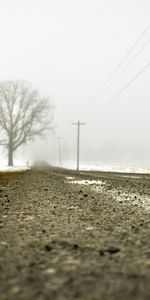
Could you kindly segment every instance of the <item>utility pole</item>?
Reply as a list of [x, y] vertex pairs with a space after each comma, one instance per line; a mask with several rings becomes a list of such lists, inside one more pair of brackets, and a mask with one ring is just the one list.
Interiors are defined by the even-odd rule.
[[61, 153], [61, 146], [60, 142], [61, 138], [59, 137], [57, 137], [58, 143], [58, 149], [59, 163], [60, 168], [62, 166]]
[[72, 123], [72, 125], [76, 125], [77, 127], [77, 171], [79, 171], [79, 167], [80, 157], [80, 127], [81, 125], [85, 125], [87, 123], [82, 123], [79, 121], [76, 123]]

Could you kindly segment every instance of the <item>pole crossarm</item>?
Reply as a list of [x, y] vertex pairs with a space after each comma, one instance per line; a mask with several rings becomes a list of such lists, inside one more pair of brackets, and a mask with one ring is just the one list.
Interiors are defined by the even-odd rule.
[[78, 121], [79, 122], [73, 122], [72, 125], [76, 125], [77, 127], [77, 171], [79, 171], [79, 163], [80, 149], [80, 126], [82, 125], [86, 125], [86, 123]]
[[[86, 123], [79, 122], [80, 125], [86, 125]], [[78, 125], [78, 121], [77, 123], [72, 123], [72, 125]]]

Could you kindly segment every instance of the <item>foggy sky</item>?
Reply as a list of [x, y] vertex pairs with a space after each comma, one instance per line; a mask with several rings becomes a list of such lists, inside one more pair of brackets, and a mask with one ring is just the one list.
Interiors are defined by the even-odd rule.
[[[106, 89], [106, 93], [100, 94], [100, 88], [108, 77], [150, 22], [150, 1], [146, 0], [58, 0], [0, 0], [0, 80], [24, 79], [32, 82], [34, 86], [38, 88], [42, 95], [49, 95], [55, 106], [54, 121], [57, 126], [56, 135], [61, 137], [62, 160], [76, 160], [76, 127], [71, 124], [79, 120], [88, 123], [81, 128], [81, 160], [89, 162], [113, 162], [146, 163], [150, 165], [150, 119], [149, 115], [150, 109], [150, 67], [113, 102], [102, 112], [91, 118], [110, 99], [140, 71], [150, 60], [150, 44], [146, 47], [125, 72], [119, 76], [110, 89]], [[47, 142], [38, 141], [34, 144], [21, 148], [18, 154], [26, 160], [43, 157], [49, 160], [57, 160], [57, 138], [49, 135]], [[149, 29], [119, 71], [123, 70], [150, 38], [150, 29]]]

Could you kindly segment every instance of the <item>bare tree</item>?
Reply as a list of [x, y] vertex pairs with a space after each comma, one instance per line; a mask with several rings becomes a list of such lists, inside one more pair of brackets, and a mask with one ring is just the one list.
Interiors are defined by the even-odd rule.
[[0, 117], [1, 137], [0, 143], [5, 146], [8, 150], [8, 165], [13, 166], [13, 154], [15, 150], [23, 144], [33, 139], [37, 136], [45, 136], [48, 130], [52, 130], [52, 112], [53, 108], [50, 103], [49, 98], [42, 98], [39, 94], [38, 90], [32, 88], [32, 86], [30, 83], [23, 81], [8, 81], [0, 83]]

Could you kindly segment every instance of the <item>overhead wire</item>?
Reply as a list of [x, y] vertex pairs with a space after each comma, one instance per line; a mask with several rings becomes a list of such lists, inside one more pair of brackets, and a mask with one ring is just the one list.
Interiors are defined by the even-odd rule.
[[[90, 99], [86, 105], [85, 106], [80, 113], [80, 116], [85, 111], [91, 102], [95, 100], [98, 95], [100, 96], [103, 92], [103, 91], [107, 86], [109, 82], [117, 72], [123, 64], [128, 57], [138, 44], [144, 36], [146, 33], [150, 28], [150, 23], [139, 36], [137, 39], [124, 56], [119, 63], [114, 69], [108, 77], [104, 82], [100, 88], [99, 88], [94, 97], [90, 98]], [[141, 51], [138, 55], [137, 54], [135, 58], [141, 53], [149, 42], [149, 40], [144, 47], [143, 45], [142, 49], [141, 47]], [[126, 69], [131, 65], [129, 64], [127, 68], [126, 66]], [[133, 59], [134, 61], [134, 58]]]
[[150, 66], [150, 62], [144, 66], [130, 81], [126, 84], [112, 97], [95, 113], [89, 118], [88, 118], [86, 122], [88, 122], [92, 120], [94, 118], [99, 114], [104, 111], [107, 107], [108, 106], [118, 98], [131, 84], [147, 70]]
[[[111, 88], [118, 79], [118, 77], [119, 79], [121, 75], [122, 76], [129, 67], [133, 64], [136, 59], [145, 49], [150, 43], [150, 38], [140, 49], [136, 54], [129, 62], [124, 69], [120, 71], [117, 75], [117, 76], [108, 86], [108, 88]], [[101, 95], [105, 94], [105, 89], [104, 92], [101, 93]]]

